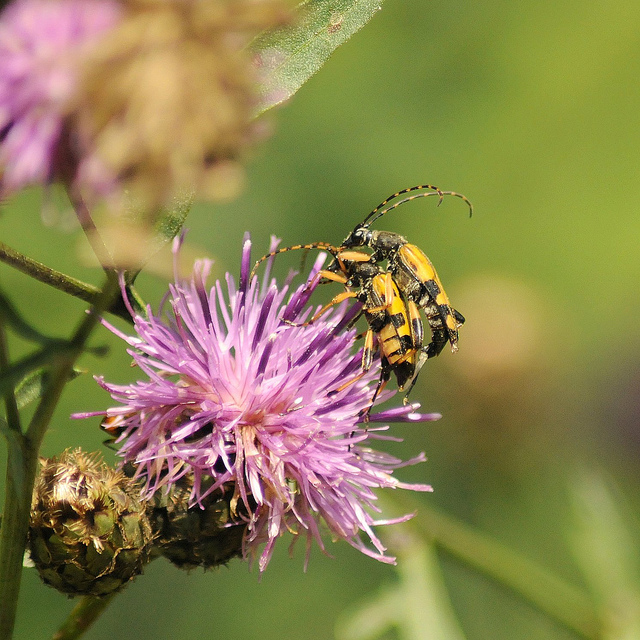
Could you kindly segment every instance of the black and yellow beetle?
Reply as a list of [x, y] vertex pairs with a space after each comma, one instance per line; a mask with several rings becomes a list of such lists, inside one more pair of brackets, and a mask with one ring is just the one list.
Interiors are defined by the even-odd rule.
[[372, 367], [376, 346], [380, 354], [381, 364], [380, 380], [373, 397], [373, 403], [390, 378], [394, 373], [400, 392], [415, 379], [417, 372], [416, 368], [423, 345], [423, 325], [417, 305], [412, 301], [407, 301], [402, 295], [390, 272], [386, 271], [367, 254], [362, 252], [344, 250], [325, 243], [320, 242], [304, 245], [296, 245], [279, 249], [264, 256], [256, 262], [252, 275], [261, 262], [280, 253], [295, 250], [321, 249], [330, 252], [339, 268], [335, 270], [320, 270], [316, 277], [342, 284], [346, 288], [319, 310], [306, 324], [312, 324], [331, 307], [351, 298], [361, 303], [362, 311], [368, 326], [365, 336], [362, 358], [362, 372], [335, 391], [341, 390], [360, 379]]
[[[345, 239], [340, 248], [341, 253], [360, 247], [369, 247], [372, 251], [371, 260], [377, 264], [387, 260], [387, 268], [402, 294], [407, 301], [412, 301], [424, 312], [432, 334], [432, 341], [424, 350], [427, 358], [437, 356], [449, 341], [452, 351], [458, 350], [458, 329], [466, 320], [451, 304], [433, 264], [420, 248], [408, 242], [406, 238], [395, 232], [370, 230], [372, 223], [390, 211], [408, 202], [421, 197], [438, 196], [440, 203], [445, 195], [459, 197], [468, 204], [471, 216], [473, 209], [472, 204], [464, 195], [451, 191], [443, 191], [431, 185], [417, 185], [395, 193], [378, 205]], [[385, 208], [388, 203], [406, 193], [417, 190], [430, 190], [406, 197]], [[334, 272], [340, 266], [334, 261], [327, 269]]]
[[[365, 336], [362, 375], [371, 367], [374, 350], [373, 341], [377, 336], [382, 366], [380, 382], [374, 396], [374, 400], [394, 372], [401, 392], [409, 384], [405, 398], [405, 402], [425, 361], [439, 354], [448, 341], [454, 353], [458, 348], [458, 331], [465, 319], [451, 304], [433, 264], [422, 250], [397, 233], [369, 229], [373, 222], [403, 204], [421, 197], [439, 196], [439, 204], [446, 195], [459, 197], [468, 204], [471, 216], [473, 209], [472, 204], [464, 195], [451, 191], [443, 191], [431, 185], [418, 185], [397, 192], [383, 201], [346, 237], [341, 246], [337, 247], [324, 242], [296, 245], [279, 249], [264, 256], [257, 261], [252, 272], [252, 277], [261, 262], [278, 254], [294, 250], [322, 249], [330, 252], [334, 259], [330, 265], [318, 273], [318, 278], [343, 284], [346, 290], [336, 296], [308, 321], [313, 322], [332, 306], [350, 298], [357, 299], [362, 305], [369, 328]], [[431, 334], [430, 344], [423, 346], [424, 331], [420, 311], [424, 312]], [[411, 191], [421, 191], [387, 206], [393, 200]], [[368, 254], [356, 249], [367, 246], [373, 253]]]

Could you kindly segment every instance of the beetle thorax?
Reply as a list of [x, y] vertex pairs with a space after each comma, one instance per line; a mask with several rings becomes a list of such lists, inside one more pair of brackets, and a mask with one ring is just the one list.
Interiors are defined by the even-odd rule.
[[396, 233], [387, 231], [370, 231], [367, 244], [373, 249], [386, 257], [397, 252], [400, 247], [407, 244], [407, 240], [402, 236]]

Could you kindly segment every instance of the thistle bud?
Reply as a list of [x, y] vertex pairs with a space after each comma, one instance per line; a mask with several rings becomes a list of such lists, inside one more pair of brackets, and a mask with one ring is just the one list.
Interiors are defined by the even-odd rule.
[[65, 451], [60, 457], [41, 460], [42, 467], [34, 487], [28, 543], [29, 553], [44, 582], [67, 594], [102, 596], [116, 591], [141, 572], [144, 564], [149, 560], [152, 532], [144, 507], [138, 497], [139, 491], [135, 484], [122, 473], [107, 466], [97, 454], [87, 454], [78, 449]]
[[189, 500], [192, 495], [193, 485], [193, 476], [185, 476], [172, 485], [168, 492], [162, 491], [156, 492], [149, 502], [147, 511], [155, 534], [154, 549], [178, 567], [187, 570], [200, 566], [207, 569], [224, 564], [233, 558], [241, 556], [243, 551], [243, 538], [247, 523], [233, 518], [230, 504], [232, 492], [223, 493], [219, 492], [210, 494], [201, 500], [201, 505], [197, 504], [189, 507]]

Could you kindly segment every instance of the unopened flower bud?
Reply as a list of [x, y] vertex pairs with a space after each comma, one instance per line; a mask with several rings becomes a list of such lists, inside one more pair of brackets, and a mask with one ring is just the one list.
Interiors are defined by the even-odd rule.
[[34, 487], [28, 545], [30, 556], [44, 582], [67, 594], [102, 596], [118, 590], [139, 573], [148, 560], [152, 537], [152, 530], [146, 515], [144, 506], [138, 498], [139, 488], [121, 472], [111, 469], [95, 454], [87, 454], [78, 449], [65, 451], [59, 458], [42, 459], [42, 467]]
[[247, 523], [232, 517], [230, 503], [233, 492], [215, 492], [202, 499], [201, 504], [189, 505], [193, 487], [192, 477], [184, 476], [169, 488], [169, 492], [157, 491], [148, 503], [147, 511], [155, 534], [154, 549], [179, 568], [192, 569], [199, 566], [208, 569], [227, 563], [232, 558], [242, 556], [243, 538]]

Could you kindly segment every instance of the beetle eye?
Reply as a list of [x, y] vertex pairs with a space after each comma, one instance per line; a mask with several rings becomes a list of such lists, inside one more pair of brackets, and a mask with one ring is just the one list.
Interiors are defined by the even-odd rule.
[[359, 245], [364, 244], [365, 234], [364, 230], [362, 229], [356, 229], [352, 235], [354, 243]]

